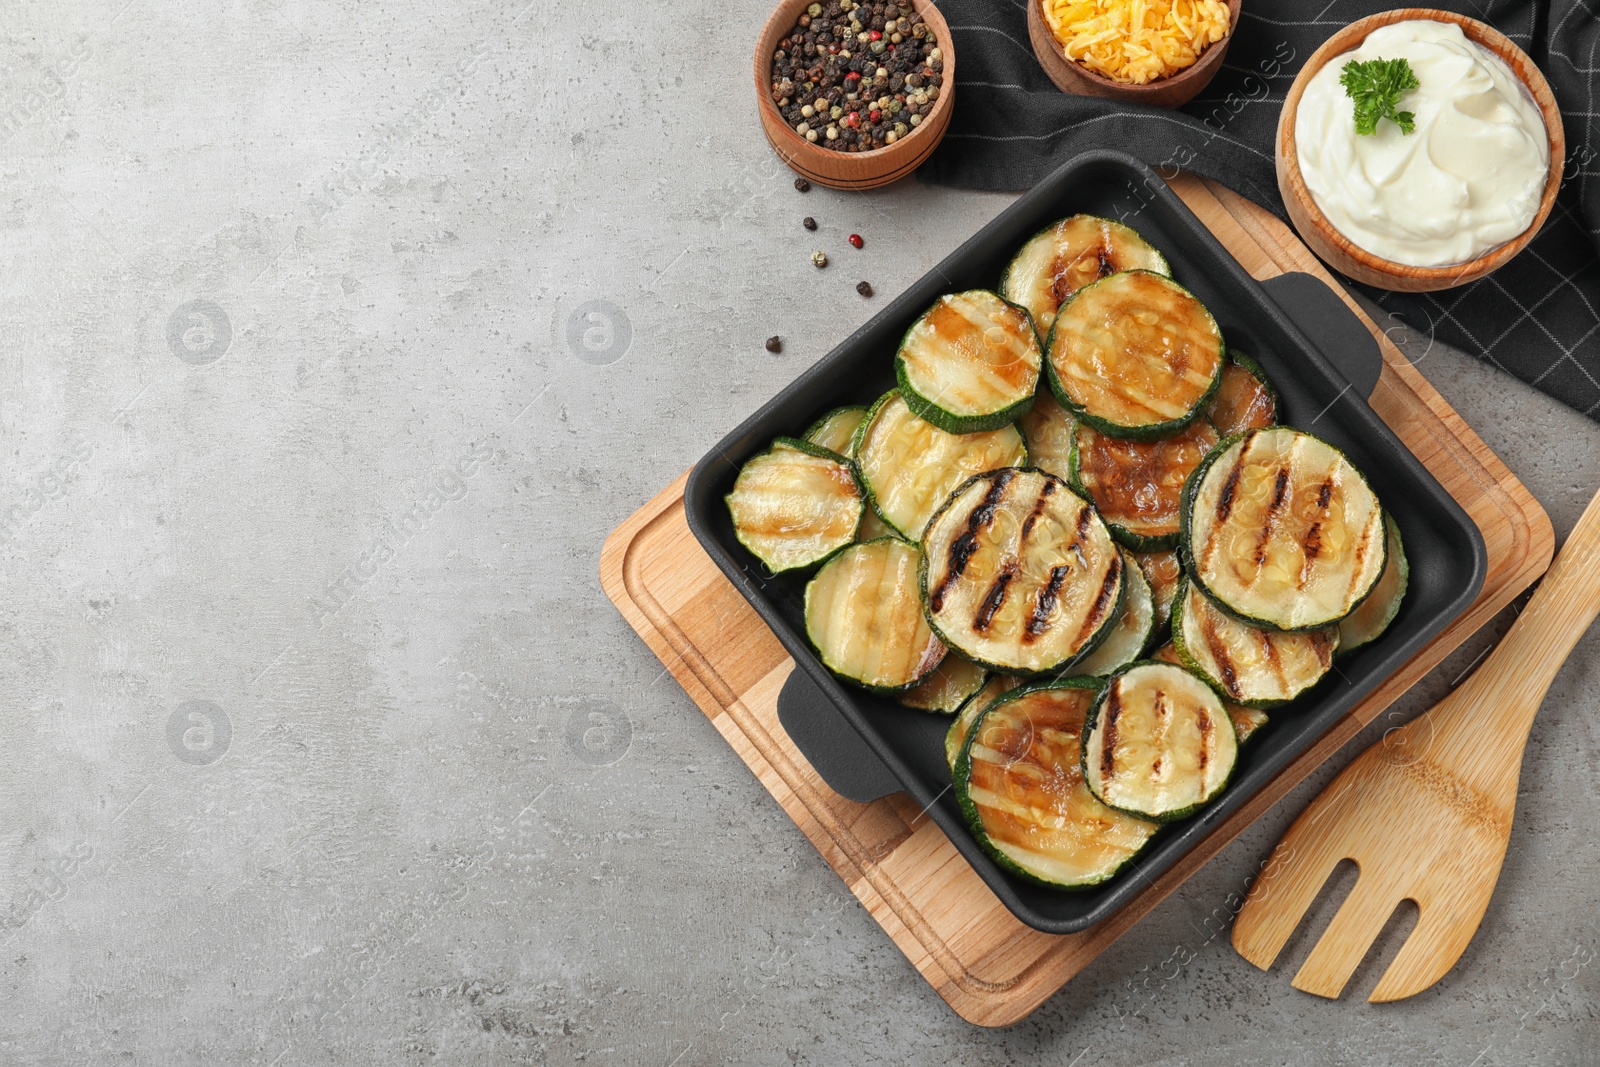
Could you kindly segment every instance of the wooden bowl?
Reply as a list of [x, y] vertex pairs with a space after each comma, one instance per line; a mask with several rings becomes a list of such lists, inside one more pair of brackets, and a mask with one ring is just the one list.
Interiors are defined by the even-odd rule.
[[[1487, 24], [1449, 11], [1407, 7], [1362, 18], [1332, 36], [1310, 56], [1287, 93], [1277, 129], [1276, 172], [1280, 192], [1292, 223], [1303, 241], [1330, 266], [1356, 281], [1393, 291], [1422, 292], [1446, 289], [1476, 281], [1509, 261], [1533, 239], [1551, 212], [1560, 183], [1565, 153], [1564, 131], [1560, 112], [1548, 83], [1530, 58], [1508, 38]], [[1406, 20], [1428, 20], [1459, 25], [1468, 39], [1498, 56], [1527, 87], [1542, 114], [1550, 145], [1550, 169], [1535, 219], [1520, 236], [1468, 262], [1426, 268], [1397, 263], [1360, 248], [1337, 230], [1316, 204], [1300, 172], [1294, 135], [1298, 106], [1308, 80], [1327, 63], [1360, 45], [1374, 29]]]
[[1228, 35], [1205, 50], [1194, 64], [1174, 75], [1141, 85], [1113, 81], [1066, 57], [1063, 48], [1055, 38], [1043, 16], [1041, 0], [1020, 0], [1026, 4], [1028, 32], [1033, 49], [1046, 74], [1057, 87], [1070, 94], [1094, 96], [1159, 107], [1174, 108], [1185, 104], [1202, 91], [1220, 69], [1228, 46], [1238, 25], [1242, 0], [1226, 0], [1230, 18]]
[[786, 124], [770, 94], [772, 57], [778, 43], [813, 0], [783, 0], [762, 28], [755, 50], [754, 71], [759, 113], [764, 132], [773, 149], [790, 168], [811, 181], [835, 189], [870, 189], [889, 184], [913, 172], [932, 152], [947, 131], [953, 107], [955, 56], [948, 24], [930, 0], [912, 0], [912, 5], [935, 35], [936, 46], [942, 51], [942, 80], [934, 107], [912, 131], [891, 145], [861, 153], [836, 152], [808, 141]]

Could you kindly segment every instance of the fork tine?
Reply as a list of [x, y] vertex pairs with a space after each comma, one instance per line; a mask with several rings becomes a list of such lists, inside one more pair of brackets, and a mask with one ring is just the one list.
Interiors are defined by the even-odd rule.
[[[1420, 915], [1416, 926], [1370, 996], [1368, 1001], [1378, 1003], [1403, 999], [1425, 990], [1445, 976], [1459, 959], [1472, 939], [1486, 912], [1494, 886], [1493, 880], [1467, 886], [1468, 894], [1444, 896], [1418, 902]], [[1482, 885], [1481, 891], [1472, 891], [1477, 885]]]
[[1295, 989], [1336, 1000], [1356, 968], [1365, 956], [1400, 901], [1395, 889], [1374, 874], [1363, 872], [1292, 982]]
[[1263, 971], [1270, 968], [1315, 898], [1343, 857], [1325, 849], [1314, 856], [1297, 854], [1294, 827], [1272, 853], [1235, 919], [1231, 941], [1239, 954]]

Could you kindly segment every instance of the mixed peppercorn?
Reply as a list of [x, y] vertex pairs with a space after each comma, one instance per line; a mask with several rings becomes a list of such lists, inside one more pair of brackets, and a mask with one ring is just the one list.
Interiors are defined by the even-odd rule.
[[885, 147], [908, 135], [933, 110], [942, 86], [943, 55], [930, 28], [909, 4], [834, 0], [810, 5], [774, 51], [770, 94], [787, 124], [808, 141], [841, 152], [860, 152]]

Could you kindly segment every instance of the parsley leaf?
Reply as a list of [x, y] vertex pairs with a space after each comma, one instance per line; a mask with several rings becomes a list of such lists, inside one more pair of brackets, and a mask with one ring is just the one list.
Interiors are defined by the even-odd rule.
[[1349, 61], [1341, 69], [1340, 82], [1346, 93], [1354, 102], [1354, 119], [1358, 136], [1375, 134], [1379, 120], [1387, 118], [1396, 123], [1405, 135], [1412, 133], [1416, 125], [1413, 112], [1397, 110], [1398, 100], [1403, 93], [1419, 87], [1417, 77], [1404, 58], [1388, 60], [1379, 58], [1368, 61]]

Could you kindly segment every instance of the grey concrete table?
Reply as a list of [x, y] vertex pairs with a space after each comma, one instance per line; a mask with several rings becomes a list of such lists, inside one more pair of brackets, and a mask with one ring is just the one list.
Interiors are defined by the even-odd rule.
[[[908, 184], [875, 195], [797, 194], [758, 136], [748, 97], [748, 47], [765, 10], [751, 3], [630, 8], [568, 3], [13, 1], [0, 10], [0, 165], [4, 389], [0, 393], [0, 1064], [1027, 1063], [1596, 1063], [1600, 637], [1591, 633], [1556, 683], [1529, 748], [1512, 850], [1485, 926], [1459, 967], [1433, 991], [1389, 1008], [1308, 998], [1238, 959], [1211, 917], [1334, 768], [1299, 789], [1025, 1024], [1000, 1033], [969, 1028], [934, 996], [601, 595], [595, 569], [603, 535], [718, 438], [1008, 201]], [[1407, 351], [1545, 503], [1563, 532], [1600, 479], [1600, 427], [1460, 354], [1411, 336]], [[1395, 720], [1435, 700], [1493, 637], [1483, 633], [1396, 709]]]

